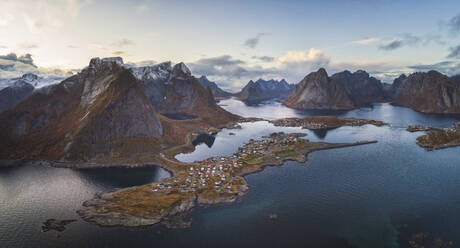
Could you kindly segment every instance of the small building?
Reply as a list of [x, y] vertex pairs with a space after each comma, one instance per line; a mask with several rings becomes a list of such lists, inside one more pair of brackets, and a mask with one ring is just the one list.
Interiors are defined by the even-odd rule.
[[455, 123], [454, 124], [454, 129], [459, 130], [460, 132], [460, 121], [459, 121]]

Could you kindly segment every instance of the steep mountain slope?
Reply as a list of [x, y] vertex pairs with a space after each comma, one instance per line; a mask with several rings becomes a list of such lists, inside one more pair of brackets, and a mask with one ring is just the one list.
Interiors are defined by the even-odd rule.
[[289, 107], [297, 109], [321, 109], [344, 110], [352, 109], [357, 107], [357, 104], [353, 101], [352, 97], [338, 80], [331, 80], [328, 75], [325, 69], [321, 68], [316, 72], [309, 73], [299, 84], [297, 84], [293, 92], [283, 102]]
[[143, 138], [159, 138], [162, 134], [162, 127], [160, 121], [143, 90], [129, 71], [120, 66], [117, 61], [109, 59], [97, 59], [91, 59], [90, 65], [80, 73], [65, 80], [51, 89], [48, 95], [37, 93], [20, 103], [12, 110], [6, 111], [0, 115], [2, 130], [0, 130], [2, 139], [0, 157], [5, 158], [35, 158], [55, 160], [87, 160], [101, 154], [113, 153], [124, 139]]
[[[185, 64], [179, 63], [172, 68], [167, 64], [135, 70], [126, 68], [121, 58], [91, 59], [89, 66], [76, 75], [71, 77], [52, 87], [48, 92], [36, 92], [14, 108], [0, 113], [0, 159], [24, 159], [58, 161], [76, 163], [125, 164], [153, 162], [157, 161], [160, 151], [175, 146], [183, 144], [189, 132], [201, 132], [206, 129], [222, 127], [240, 118], [217, 106], [210, 90], [206, 89], [192, 76]], [[176, 120], [165, 117], [162, 113], [186, 113], [198, 117], [192, 120]], [[155, 92], [155, 87], [162, 87], [164, 92]]]
[[353, 73], [347, 70], [342, 72], [337, 73], [331, 76], [331, 80], [336, 81], [342, 84], [353, 99], [357, 105], [367, 104], [374, 102], [378, 102], [386, 100], [385, 94], [382, 83], [374, 77], [370, 77], [368, 73], [362, 70], [359, 70]]
[[266, 81], [262, 79], [255, 81], [255, 82], [251, 80], [239, 93], [235, 94], [239, 99], [247, 103], [255, 103], [267, 100], [274, 99], [282, 99], [288, 96], [293, 89], [295, 85], [288, 84], [283, 78], [281, 81], [271, 80]]
[[395, 79], [392, 87], [393, 101], [395, 104], [411, 108], [417, 111], [428, 113], [460, 113], [460, 84], [456, 82], [451, 78], [436, 71], [431, 71], [427, 72], [420, 72], [414, 73], [408, 76], [403, 75], [396, 79]]
[[221, 99], [223, 99], [231, 97], [234, 94], [225, 91], [220, 88], [216, 83], [208, 80], [206, 76], [201, 76], [201, 77], [197, 79], [203, 87], [207, 88], [208, 87], [210, 88], [212, 92], [214, 97], [216, 100]]

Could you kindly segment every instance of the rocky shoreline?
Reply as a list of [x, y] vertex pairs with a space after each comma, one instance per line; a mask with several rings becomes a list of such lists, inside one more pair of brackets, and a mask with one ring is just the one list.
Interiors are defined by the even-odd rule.
[[[202, 206], [234, 202], [249, 190], [249, 186], [243, 176], [263, 170], [267, 166], [279, 166], [290, 160], [305, 162], [307, 154], [313, 151], [345, 147], [374, 143], [377, 141], [366, 141], [362, 142], [333, 144], [311, 142], [305, 139], [300, 139], [306, 134], [294, 134], [274, 133], [260, 141], [252, 140], [247, 144], [240, 148], [238, 152], [228, 157], [215, 157], [191, 164], [181, 163], [185, 166], [172, 177], [157, 183], [127, 188], [104, 194], [98, 194], [95, 198], [85, 202], [82, 209], [78, 210], [78, 214], [86, 221], [102, 226], [112, 226], [135, 227], [148, 226], [161, 223], [167, 226], [171, 224], [171, 218], [175, 224], [185, 214], [197, 205]], [[189, 222], [172, 226], [176, 227], [187, 227]]]

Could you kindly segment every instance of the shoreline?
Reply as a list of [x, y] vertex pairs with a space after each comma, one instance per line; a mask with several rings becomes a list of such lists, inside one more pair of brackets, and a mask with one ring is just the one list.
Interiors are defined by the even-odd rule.
[[[226, 157], [213, 157], [192, 164], [182, 163], [186, 166], [173, 177], [165, 179], [160, 182], [126, 188], [104, 194], [98, 194], [93, 199], [83, 202], [83, 208], [77, 211], [83, 220], [101, 226], [139, 227], [160, 224], [168, 225], [173, 218], [175, 222], [181, 216], [190, 211], [196, 206], [206, 207], [211, 205], [234, 202], [246, 194], [250, 190], [245, 176], [262, 171], [268, 166], [282, 166], [288, 161], [307, 162], [308, 154], [315, 151], [356, 146], [376, 143], [378, 141], [360, 141], [352, 143], [339, 143], [335, 144], [320, 142], [311, 142], [305, 139], [298, 139], [306, 134], [300, 133], [289, 134], [281, 133], [274, 133], [262, 140], [252, 140], [239, 149], [237, 153]], [[188, 222], [182, 226], [187, 227], [192, 223]]]

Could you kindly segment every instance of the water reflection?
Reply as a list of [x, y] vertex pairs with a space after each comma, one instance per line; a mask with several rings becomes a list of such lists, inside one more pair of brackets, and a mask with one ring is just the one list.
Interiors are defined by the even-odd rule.
[[192, 141], [193, 146], [196, 146], [202, 144], [206, 144], [210, 149], [214, 143], [214, 142], [216, 138], [217, 133], [213, 133], [211, 134], [200, 134], [196, 139]]

